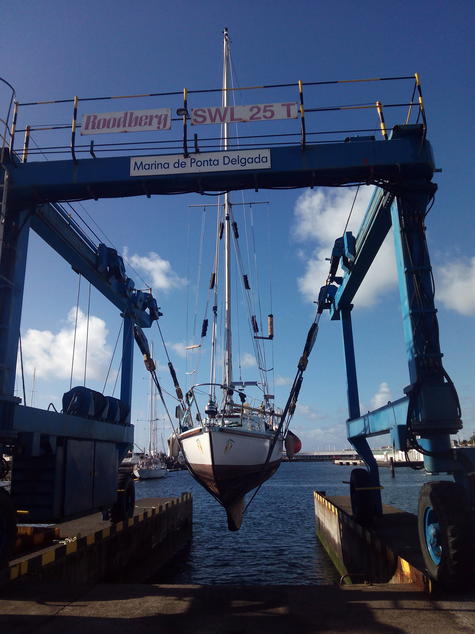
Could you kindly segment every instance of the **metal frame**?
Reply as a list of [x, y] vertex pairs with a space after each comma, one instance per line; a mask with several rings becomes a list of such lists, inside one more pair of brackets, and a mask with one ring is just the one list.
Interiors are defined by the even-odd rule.
[[[14, 162], [11, 168], [9, 203], [17, 209], [48, 202], [178, 193], [201, 193], [209, 191], [294, 187], [335, 186], [357, 182], [400, 181], [421, 177], [430, 179], [434, 168], [432, 150], [429, 142], [424, 139], [423, 127], [419, 125], [397, 126], [388, 141], [375, 141], [374, 137], [350, 137], [344, 143], [323, 143], [316, 146], [309, 146], [302, 150], [300, 146], [274, 147], [270, 149], [270, 166], [264, 169], [239, 169], [220, 172], [203, 172], [141, 176], [130, 176], [133, 160], [145, 160], [159, 157], [122, 157], [70, 160], [24, 163]], [[174, 155], [173, 159], [180, 159], [183, 155]], [[236, 154], [243, 153], [237, 150], [228, 150]]]
[[[134, 326], [149, 327], [160, 315], [153, 295], [135, 289], [133, 281], [126, 276], [123, 261], [116, 251], [102, 244], [95, 246], [58, 204], [35, 205], [34, 201], [23, 209], [15, 208], [14, 197], [4, 209], [0, 247], [0, 451], [14, 454], [11, 493], [14, 504], [21, 508], [29, 522], [50, 522], [112, 506], [116, 499], [118, 466], [133, 443], [133, 427], [130, 422], [133, 370]], [[28, 407], [14, 396], [15, 379], [29, 233], [32, 228], [71, 265], [74, 271], [82, 275], [119, 309], [124, 319], [120, 400], [125, 413], [120, 415], [120, 423], [113, 424], [92, 415], [88, 418]]]
[[[424, 454], [424, 468], [431, 473], [449, 473], [462, 485], [472, 506], [475, 502], [475, 482], [472, 474], [475, 470], [475, 449], [455, 450], [451, 448], [450, 436], [462, 427], [460, 406], [455, 388], [443, 367], [434, 297], [431, 265], [425, 237], [425, 217], [436, 189], [430, 178], [413, 175], [396, 183], [385, 183], [375, 191], [356, 239], [349, 232], [335, 242], [331, 260], [330, 285], [321, 288], [318, 310], [329, 309], [333, 320], [341, 320], [347, 379], [349, 416], [347, 423], [347, 438], [364, 460], [371, 474], [375, 490], [376, 507], [381, 511], [379, 470], [366, 438], [390, 432], [394, 448], [402, 451], [415, 446]], [[356, 367], [351, 320], [352, 301], [392, 224], [393, 229], [403, 326], [410, 382], [402, 398], [365, 415], [360, 416]], [[343, 277], [335, 276], [340, 265], [346, 271]]]

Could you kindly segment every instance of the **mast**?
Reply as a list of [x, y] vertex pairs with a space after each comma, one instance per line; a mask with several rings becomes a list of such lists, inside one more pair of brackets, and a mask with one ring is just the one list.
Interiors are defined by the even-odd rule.
[[[231, 230], [231, 222], [230, 217], [231, 205], [227, 191], [224, 196], [224, 212], [225, 216], [224, 229], [224, 246], [225, 256], [224, 260], [225, 286], [225, 304], [224, 308], [225, 312], [224, 338], [224, 385], [229, 389], [232, 383], [232, 345], [231, 322], [231, 257], [230, 252]], [[227, 28], [224, 28], [223, 37], [223, 82], [222, 105], [225, 109], [228, 104], [228, 90], [229, 52], [229, 38]], [[224, 121], [222, 129], [222, 144], [223, 150], [228, 150], [228, 123]]]

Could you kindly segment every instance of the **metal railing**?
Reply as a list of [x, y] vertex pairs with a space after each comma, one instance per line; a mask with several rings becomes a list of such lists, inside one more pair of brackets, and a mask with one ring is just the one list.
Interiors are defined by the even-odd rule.
[[[200, 136], [196, 132], [190, 137], [191, 112], [196, 108], [205, 108], [211, 97], [222, 94], [223, 88], [185, 90], [114, 96], [80, 97], [32, 102], [15, 102], [10, 138], [10, 151], [14, 151], [16, 134], [24, 134], [21, 161], [63, 158], [66, 154], [76, 161], [80, 158], [90, 157], [169, 152], [184, 154], [222, 150], [220, 133]], [[262, 106], [270, 101], [290, 103], [296, 106], [296, 116], [279, 120], [262, 118], [253, 122], [255, 134], [229, 134], [228, 149], [246, 149], [299, 144], [303, 150], [308, 146], [320, 143], [343, 142], [351, 135], [381, 135], [383, 140], [388, 140], [390, 128], [400, 124], [421, 123], [425, 132], [427, 127], [426, 115], [419, 74], [406, 76], [307, 82], [300, 81], [278, 84], [229, 88], [233, 96], [255, 94]], [[145, 107], [166, 108], [177, 116], [170, 116], [170, 128], [152, 131], [129, 132], [125, 141], [98, 142], [95, 134], [89, 143], [78, 142], [77, 133], [83, 132], [80, 117], [92, 116], [86, 109], [94, 104], [104, 102], [124, 102], [137, 104], [133, 112]], [[340, 90], [351, 91], [356, 99], [340, 102]], [[338, 91], [338, 100], [328, 103], [334, 89]], [[222, 122], [218, 119], [212, 126], [216, 128]], [[343, 114], [345, 125], [339, 126]], [[404, 85], [404, 95], [398, 88]], [[53, 117], [57, 118], [56, 123], [50, 123]], [[124, 113], [97, 113], [111, 115]], [[22, 128], [16, 125], [22, 119]], [[139, 133], [143, 140], [136, 140]], [[43, 119], [47, 112], [49, 120]]]

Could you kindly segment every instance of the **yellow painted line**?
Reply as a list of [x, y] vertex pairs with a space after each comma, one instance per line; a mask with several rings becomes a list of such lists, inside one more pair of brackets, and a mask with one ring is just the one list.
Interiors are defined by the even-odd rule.
[[15, 565], [10, 567], [10, 580], [15, 580], [19, 575], [19, 566], [17, 565]]
[[66, 544], [66, 555], [71, 554], [77, 551], [77, 543], [78, 542], [74, 541]]
[[132, 517], [133, 518], [128, 518], [127, 523], [128, 527], [130, 527], [134, 525], [134, 518]]
[[20, 576], [28, 573], [28, 560], [20, 563]]
[[409, 575], [411, 570], [411, 565], [404, 559], [400, 558], [401, 568], [402, 572], [406, 575]]
[[124, 525], [123, 521], [121, 521], [116, 524], [115, 525], [116, 533], [121, 532], [123, 531]]
[[108, 527], [102, 530], [102, 537], [105, 538], [110, 536], [110, 527]]
[[88, 534], [86, 537], [86, 541], [87, 545], [90, 545], [94, 543], [95, 541], [95, 535], [93, 534]]
[[41, 559], [42, 566], [52, 563], [55, 561], [55, 551], [56, 550], [52, 549], [42, 554], [42, 561]]

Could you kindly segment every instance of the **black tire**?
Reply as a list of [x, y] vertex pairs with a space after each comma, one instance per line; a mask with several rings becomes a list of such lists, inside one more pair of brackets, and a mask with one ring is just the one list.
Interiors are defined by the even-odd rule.
[[418, 527], [420, 543], [425, 565], [430, 577], [446, 589], [455, 589], [463, 587], [470, 582], [473, 562], [473, 549], [472, 545], [469, 506], [463, 487], [451, 481], [439, 481], [424, 484], [420, 492], [418, 510]]
[[350, 494], [353, 517], [358, 522], [364, 526], [368, 526], [372, 524], [375, 518], [378, 514], [378, 502], [377, 493], [379, 492], [372, 489], [375, 485], [371, 476], [370, 472], [362, 468], [352, 469], [350, 477]]
[[16, 535], [16, 513], [9, 494], [5, 489], [0, 488], [0, 568], [6, 566], [13, 552]]
[[134, 516], [135, 502], [135, 488], [133, 476], [129, 473], [119, 473], [118, 477], [117, 494], [117, 499], [111, 510], [110, 516], [111, 522], [115, 523], [126, 520]]

